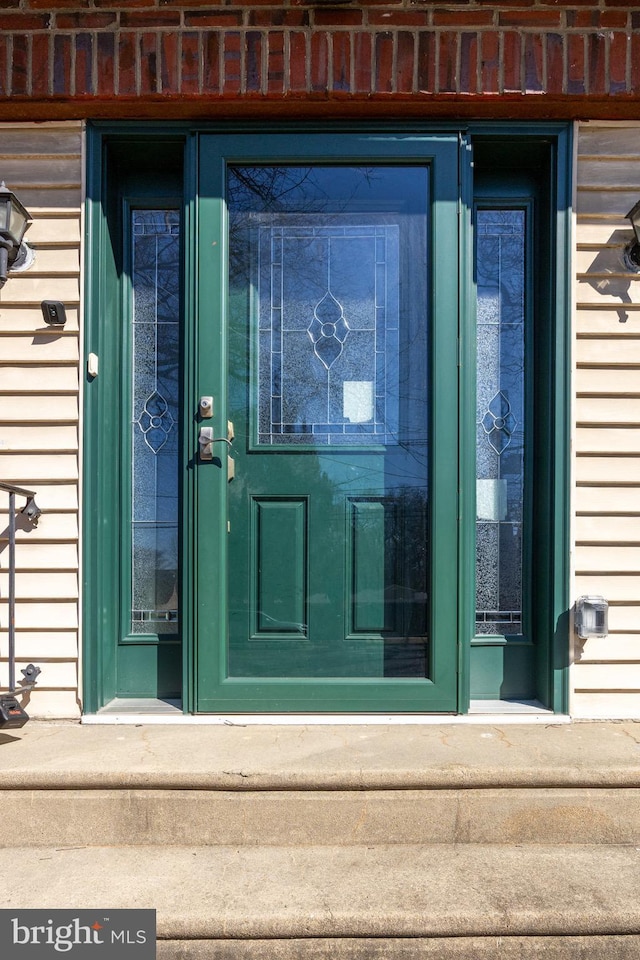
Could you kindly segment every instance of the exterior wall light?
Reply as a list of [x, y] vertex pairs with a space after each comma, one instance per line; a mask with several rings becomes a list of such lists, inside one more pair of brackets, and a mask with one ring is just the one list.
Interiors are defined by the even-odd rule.
[[640, 272], [640, 201], [638, 201], [626, 216], [633, 228], [634, 234], [634, 238], [626, 247], [624, 253], [625, 262], [628, 268], [636, 272]]
[[581, 639], [604, 637], [608, 636], [608, 601], [600, 596], [582, 596], [576, 600], [574, 622], [577, 635]]
[[33, 255], [23, 240], [24, 234], [31, 224], [32, 220], [28, 212], [13, 192], [8, 189], [3, 180], [0, 184], [0, 289], [6, 284], [8, 272], [18, 261], [24, 270], [33, 261]]

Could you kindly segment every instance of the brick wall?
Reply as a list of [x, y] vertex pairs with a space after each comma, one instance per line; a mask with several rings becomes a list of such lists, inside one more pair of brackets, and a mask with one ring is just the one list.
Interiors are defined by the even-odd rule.
[[302, 98], [307, 110], [331, 113], [366, 112], [393, 115], [470, 115], [557, 117], [635, 117], [640, 106], [640, 8], [631, 0], [444, 0], [371, 0], [335, 5], [314, 5], [296, 0], [225, 0], [29, 0], [0, 0], [0, 120], [93, 116], [190, 116], [300, 112]]

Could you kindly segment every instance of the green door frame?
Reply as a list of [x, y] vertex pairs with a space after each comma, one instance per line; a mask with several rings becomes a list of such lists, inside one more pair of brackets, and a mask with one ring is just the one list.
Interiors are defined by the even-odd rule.
[[[201, 136], [238, 137], [255, 140], [254, 158], [265, 151], [268, 139], [261, 124], [164, 124], [98, 123], [89, 125], [87, 140], [87, 192], [85, 228], [86, 323], [85, 352], [100, 355], [100, 376], [94, 381], [84, 376], [83, 553], [83, 663], [85, 712], [95, 712], [115, 695], [113, 613], [117, 595], [118, 538], [115, 523], [112, 451], [117, 440], [118, 425], [113, 410], [107, 417], [99, 386], [117, 373], [102, 318], [113, 294], [104, 278], [113, 254], [105, 215], [108, 169], [106, 158], [109, 145], [149, 143], [157, 148], [165, 142], [179, 143], [184, 151], [185, 313], [208, 310], [214, 301], [222, 308], [224, 276], [217, 292], [211, 287], [212, 275], [199, 276], [197, 264], [210, 240], [198, 236], [203, 214], [222, 229], [224, 213], [207, 199], [198, 203], [198, 142]], [[560, 714], [567, 710], [569, 519], [569, 346], [570, 284], [569, 280], [570, 226], [571, 131], [564, 124], [510, 124], [476, 122], [463, 129], [452, 124], [270, 124], [270, 135], [291, 135], [299, 146], [310, 137], [301, 155], [310, 159], [331, 154], [332, 133], [373, 134], [405, 149], [419, 138], [436, 134], [459, 141], [460, 169], [453, 178], [456, 195], [447, 195], [447, 203], [454, 204], [461, 229], [446, 240], [441, 268], [472, 263], [472, 191], [471, 144], [476, 137], [499, 139], [514, 136], [549, 141], [552, 167], [554, 275], [550, 282], [554, 323], [548, 359], [552, 448], [549, 454], [550, 493], [547, 518], [549, 573], [539, 594], [544, 608], [540, 621], [547, 644], [547, 656], [541, 664], [541, 684], [548, 688], [548, 706]], [[459, 485], [458, 541], [443, 568], [458, 588], [455, 616], [449, 615], [452, 657], [445, 670], [458, 672], [458, 713], [467, 713], [469, 701], [469, 657], [474, 617], [475, 545], [471, 528], [476, 514], [473, 454], [475, 429], [473, 318], [474, 286], [469, 269], [460, 272], [461, 311], [451, 310], [451, 326], [442, 345], [445, 352], [457, 351], [460, 371], [459, 392], [436, 386], [440, 416], [458, 424]], [[195, 537], [199, 519], [206, 524], [213, 508], [209, 495], [199, 488], [196, 469], [186, 469], [183, 482], [184, 496], [194, 503], [196, 517], [185, 517], [183, 528], [183, 559], [189, 573], [181, 588], [184, 636], [195, 637], [204, 601], [195, 571], [197, 562], [213, 563], [218, 589], [224, 585], [224, 569], [218, 548]], [[223, 361], [222, 343], [200, 343], [188, 339], [184, 353], [183, 394], [188, 411], [199, 394], [216, 392], [204, 388], [211, 381], [210, 349], [214, 349], [218, 364]], [[209, 680], [221, 664], [210, 653], [197, 662], [191, 644], [183, 644], [183, 707], [186, 713], [196, 711], [196, 676]], [[196, 423], [183, 439], [184, 463], [191, 461], [196, 444]], [[444, 470], [439, 482], [458, 486], [456, 464]], [[445, 371], [436, 367], [433, 373], [445, 380]]]

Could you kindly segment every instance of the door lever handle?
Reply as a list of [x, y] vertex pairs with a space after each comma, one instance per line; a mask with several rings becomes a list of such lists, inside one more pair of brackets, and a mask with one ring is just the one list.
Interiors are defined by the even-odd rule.
[[200, 427], [198, 438], [199, 450], [199, 457], [201, 461], [213, 461], [213, 444], [217, 442], [226, 442], [230, 447], [233, 440], [226, 437], [213, 437], [213, 427]]

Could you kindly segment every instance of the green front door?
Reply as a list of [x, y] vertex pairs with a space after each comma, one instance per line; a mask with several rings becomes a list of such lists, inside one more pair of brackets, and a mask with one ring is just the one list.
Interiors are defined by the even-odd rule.
[[193, 440], [188, 542], [194, 559], [195, 709], [202, 712], [361, 712], [414, 711], [455, 712], [457, 705], [457, 549], [458, 137], [438, 137], [309, 133], [303, 138], [206, 134], [199, 138], [198, 233]]

